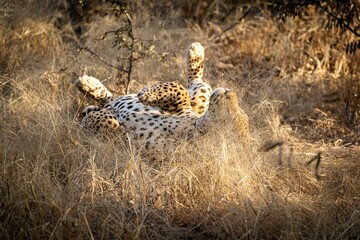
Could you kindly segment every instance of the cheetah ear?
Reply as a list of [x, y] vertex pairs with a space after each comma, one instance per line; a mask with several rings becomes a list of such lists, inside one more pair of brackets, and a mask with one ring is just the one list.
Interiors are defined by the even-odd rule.
[[238, 100], [236, 92], [232, 91], [228, 91], [230, 92], [226, 92], [226, 95], [228, 99], [229, 99], [231, 104], [234, 105], [238, 105]]
[[97, 106], [93, 105], [90, 105], [86, 107], [81, 111], [81, 114], [85, 115], [92, 111], [97, 111], [101, 109]]

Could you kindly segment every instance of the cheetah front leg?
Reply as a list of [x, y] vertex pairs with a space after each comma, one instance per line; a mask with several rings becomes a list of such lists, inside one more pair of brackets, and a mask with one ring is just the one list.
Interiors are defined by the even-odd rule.
[[[96, 133], [111, 130], [109, 129], [115, 130], [120, 128], [120, 124], [113, 113], [109, 107], [91, 105], [86, 107], [82, 110], [82, 114], [81, 124], [83, 127]], [[94, 99], [100, 101], [101, 105], [105, 105], [108, 101], [112, 99], [112, 93], [97, 79], [91, 76], [83, 75], [74, 83], [83, 91], [90, 94]]]
[[93, 77], [85, 75], [84, 75], [80, 77], [79, 78], [75, 83], [81, 90], [90, 94], [94, 99], [104, 103], [110, 98], [114, 95], [97, 79]]

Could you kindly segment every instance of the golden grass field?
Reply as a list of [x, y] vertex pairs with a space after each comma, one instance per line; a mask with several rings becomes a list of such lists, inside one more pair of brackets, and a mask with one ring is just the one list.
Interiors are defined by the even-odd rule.
[[[227, 122], [194, 144], [183, 142], [161, 161], [154, 161], [135, 152], [126, 140], [114, 137], [98, 138], [81, 129], [78, 116], [82, 108], [93, 101], [75, 87], [74, 81], [83, 74], [94, 76], [115, 92], [121, 94], [124, 90], [121, 74], [85, 51], [76, 49], [80, 42], [110, 62], [120, 65], [121, 61], [116, 60], [121, 51], [111, 47], [113, 39], [100, 40], [104, 32], [116, 28], [118, 24], [116, 17], [94, 14], [83, 23], [82, 37], [77, 38], [68, 18], [64, 14], [63, 1], [0, 1], [0, 103], [1, 107], [0, 170], [0, 239], [360, 239], [360, 120], [359, 51], [354, 55], [346, 55], [337, 30], [324, 30], [321, 25], [322, 17], [311, 8], [303, 18], [290, 18], [284, 23], [273, 20], [267, 11], [249, 16], [225, 33], [222, 33], [236, 17], [221, 24], [211, 21], [199, 25], [174, 10], [173, 15], [154, 14], [139, 3], [133, 17], [133, 32], [138, 39], [155, 40], [155, 46], [134, 62], [131, 78], [130, 92], [136, 92], [146, 85], [177, 80], [186, 85], [184, 56], [187, 45], [195, 41], [201, 42], [206, 51], [205, 78], [214, 88], [221, 86], [236, 90], [242, 107], [249, 116], [251, 140], [245, 143], [235, 137]], [[265, 153], [258, 150], [269, 141], [285, 143], [280, 147]], [[318, 178], [315, 173], [315, 163], [305, 164], [319, 153], [321, 157]], [[352, 36], [342, 33], [341, 38], [351, 40]]]

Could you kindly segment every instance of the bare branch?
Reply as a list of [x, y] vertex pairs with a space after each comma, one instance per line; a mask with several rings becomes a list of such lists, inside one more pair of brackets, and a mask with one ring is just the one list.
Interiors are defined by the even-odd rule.
[[309, 160], [306, 164], [306, 165], [310, 165], [312, 162], [316, 161], [315, 168], [315, 176], [319, 181], [320, 177], [319, 170], [321, 159], [321, 152], [320, 152], [316, 154], [316, 156]]
[[219, 37], [223, 36], [224, 34], [238, 25], [250, 12], [252, 8], [251, 4], [250, 6], [237, 21], [225, 29], [223, 31]]
[[336, 15], [329, 11], [328, 10], [328, 9], [323, 7], [321, 4], [317, 4], [318, 6], [333, 18], [339, 22], [342, 22], [342, 26], [343, 26], [351, 32], [358, 37], [360, 37], [360, 33], [358, 33], [355, 29], [351, 28], [351, 26], [343, 21], [343, 19], [338, 18]]
[[110, 63], [100, 56], [86, 46], [78, 46], [77, 48], [80, 50], [84, 50], [88, 52], [102, 62], [106, 65], [110, 67], [118, 70], [119, 71], [127, 73], [130, 71], [124, 69], [124, 68], [119, 67], [114, 65]]

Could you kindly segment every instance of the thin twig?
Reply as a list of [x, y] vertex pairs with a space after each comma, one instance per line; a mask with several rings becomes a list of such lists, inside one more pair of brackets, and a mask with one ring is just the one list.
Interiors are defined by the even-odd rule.
[[288, 162], [289, 168], [294, 168], [294, 163], [293, 158], [294, 160], [294, 149], [292, 144], [290, 147], [290, 151], [288, 159]]
[[278, 164], [281, 166], [283, 163], [283, 145], [282, 144], [280, 145], [279, 146], [278, 160]]
[[237, 9], [237, 6], [235, 5], [233, 6], [232, 6], [230, 10], [223, 16], [220, 18], [220, 22], [221, 20], [223, 22], [231, 13]]
[[79, 51], [80, 50], [84, 50], [90, 53], [90, 54], [94, 56], [106, 65], [108, 66], [116, 69], [123, 72], [128, 73], [129, 71], [125, 69], [114, 65], [110, 63], [100, 56], [86, 46], [78, 46]]
[[127, 21], [130, 27], [130, 32], [129, 30], [131, 40], [130, 57], [128, 58], [129, 64], [129, 66], [127, 74], [127, 81], [125, 91], [126, 94], [129, 94], [129, 91], [131, 79], [131, 75], [132, 71], [133, 63], [134, 42], [135, 39], [134, 38], [133, 32], [132, 23], [131, 19], [129, 15], [126, 11], [124, 11]]
[[306, 162], [307, 167], [309, 165], [317, 159], [320, 154], [320, 152], [313, 157], [313, 158]]
[[306, 165], [309, 165], [316, 160], [315, 169], [315, 175], [318, 180], [320, 179], [319, 169], [321, 160], [321, 152], [318, 153], [318, 154], [307, 162]]
[[315, 165], [315, 175], [318, 180], [320, 179], [320, 175], [319, 170], [321, 159], [321, 155], [319, 152], [318, 155], [317, 161]]
[[356, 32], [356, 30], [352, 28], [351, 27], [348, 23], [347, 25], [344, 20], [339, 18], [327, 9], [325, 8], [320, 4], [318, 4], [319, 7], [327, 13], [333, 18], [337, 20], [337, 21], [342, 23], [342, 25], [358, 37], [360, 37], [360, 33]]
[[223, 31], [220, 35], [219, 38], [220, 38], [227, 32], [239, 24], [250, 12], [252, 8], [252, 5], [250, 5], [250, 6], [237, 21], [228, 27], [224, 30]]
[[[122, 11], [126, 18], [126, 23], [128, 27], [128, 31], [127, 32], [131, 40], [130, 44], [125, 44], [125, 46], [129, 51], [130, 49], [130, 54], [128, 58], [126, 58], [128, 61], [128, 70], [110, 63], [96, 53], [86, 46], [79, 46], [78, 49], [87, 51], [88, 52], [99, 60], [106, 65], [115, 69], [121, 72], [123, 72], [127, 74], [127, 79], [125, 89], [125, 93], [129, 95], [130, 84], [131, 80], [131, 76], [133, 65], [134, 57], [133, 59], [134, 47], [135, 39], [133, 34], [132, 21], [130, 16], [128, 12], [126, 11]], [[106, 38], [107, 35], [111, 33], [112, 34], [116, 34], [120, 31], [124, 31], [126, 27], [120, 27], [119, 29], [115, 30], [108, 31], [103, 35], [102, 39]]]
[[259, 151], [266, 152], [267, 152], [275, 148], [283, 145], [284, 143], [283, 141], [271, 142], [273, 141], [268, 141], [264, 144], [263, 144], [259, 150]]

